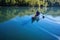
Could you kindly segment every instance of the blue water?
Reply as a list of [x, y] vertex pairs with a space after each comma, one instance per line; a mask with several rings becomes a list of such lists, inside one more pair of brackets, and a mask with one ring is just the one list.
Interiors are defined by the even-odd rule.
[[31, 16], [25, 15], [27, 16], [21, 16], [23, 17], [17, 16], [16, 17], [9, 20], [3, 23], [0, 23], [0, 39], [5, 40], [59, 40], [60, 36], [59, 38], [60, 34], [60, 24], [56, 22], [58, 22], [58, 21], [54, 19], [50, 18], [53, 16], [46, 16], [43, 20], [42, 16], [40, 16], [40, 20], [38, 22], [36, 21], [32, 23], [31, 21], [33, 20], [31, 20], [32, 14]]

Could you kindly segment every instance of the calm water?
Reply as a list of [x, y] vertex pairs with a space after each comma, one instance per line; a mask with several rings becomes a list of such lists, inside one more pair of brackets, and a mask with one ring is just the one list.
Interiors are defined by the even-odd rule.
[[[20, 16], [22, 10], [23, 11], [25, 13], [26, 11], [23, 11], [23, 10], [26, 10], [26, 9], [23, 9], [23, 10], [20, 9], [21, 11], [20, 12], [18, 11], [19, 8], [14, 8], [14, 9], [11, 9], [9, 8], [10, 11], [8, 11], [6, 12], [6, 10], [8, 10], [8, 9], [4, 9], [5, 12], [10, 14], [10, 15], [13, 14], [14, 16], [11, 17], [10, 19], [10, 16], [8, 17], [9, 18], [9, 20], [6, 19], [7, 21], [4, 21], [4, 22], [0, 23], [0, 39], [2, 39], [2, 40], [60, 40], [60, 19], [59, 18], [60, 18], [60, 16], [58, 15], [56, 16], [56, 15], [52, 16], [53, 14], [48, 14], [48, 13], [53, 13], [51, 12], [53, 9], [50, 9], [49, 12], [48, 12], [47, 14], [44, 14], [45, 17], [44, 19], [42, 18], [42, 14], [39, 16], [40, 20], [38, 22], [36, 21], [32, 23], [31, 21], [32, 21], [31, 18], [34, 14], [33, 14], [34, 12], [32, 12], [30, 11], [30, 13], [32, 13], [31, 15], [29, 14], [29, 15], [25, 14], [25, 15], [23, 14], [22, 15], [24, 15], [24, 16]], [[54, 10], [55, 11], [58, 10], [58, 12], [57, 13], [59, 13], [59, 9]], [[18, 11], [18, 14], [15, 12]], [[16, 13], [15, 15], [13, 13]], [[16, 11], [14, 11], [16, 9]], [[12, 12], [11, 10], [13, 10]], [[4, 11], [3, 14], [4, 14]], [[28, 8], [30, 10], [30, 9]], [[18, 15], [19, 14], [19, 16]], [[1, 10], [2, 10], [2, 9]], [[19, 13], [20, 13], [20, 14]], [[32, 14], [33, 14], [33, 15]]]

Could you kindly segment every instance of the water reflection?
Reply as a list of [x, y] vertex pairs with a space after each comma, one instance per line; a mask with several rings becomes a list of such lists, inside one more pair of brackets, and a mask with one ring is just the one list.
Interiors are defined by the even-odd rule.
[[45, 15], [47, 19], [51, 22], [55, 23], [60, 24], [60, 16], [55, 17], [51, 15]]
[[[4, 23], [0, 23], [0, 29], [1, 35], [0, 33], [1, 37], [1, 38], [9, 40], [12, 38], [15, 40], [18, 39], [20, 40], [23, 39], [21, 40], [25, 39], [23, 40], [28, 39], [32, 39], [37, 40], [35, 39], [46, 40], [58, 40], [56, 39], [60, 40], [60, 9], [55, 7], [54, 9], [54, 7], [50, 8], [45, 8], [45, 7], [42, 9], [37, 8], [23, 7], [0, 7], [0, 22], [2, 22]], [[40, 17], [39, 15], [40, 20], [38, 22], [34, 21], [35, 22], [31, 23], [31, 17], [35, 14], [36, 10], [39, 10], [41, 13]], [[42, 17], [44, 14], [45, 18], [43, 19]], [[5, 22], [3, 22], [4, 20]], [[32, 14], [33, 14], [33, 15], [32, 16]], [[25, 15], [26, 15], [26, 16], [25, 17]], [[15, 16], [16, 16], [16, 17], [15, 18]], [[12, 19], [11, 20], [11, 18], [12, 18]], [[28, 18], [28, 19], [27, 20], [27, 18]], [[9, 19], [10, 19], [10, 20], [9, 21]], [[8, 20], [8, 21], [7, 22], [7, 20]], [[3, 35], [3, 33], [4, 33], [4, 34]], [[48, 38], [47, 39], [47, 37], [48, 37]]]
[[60, 7], [56, 8], [58, 7], [45, 7], [41, 9], [42, 8], [34, 7], [0, 7], [0, 22], [2, 22], [10, 19], [18, 15], [21, 16], [28, 15], [35, 14], [35, 13], [38, 9], [42, 14], [46, 14], [51, 15], [55, 17], [56, 16], [60, 16]]
[[[36, 21], [32, 23], [31, 21], [31, 17], [34, 15], [27, 16], [29, 15], [21, 16], [23, 17], [17, 16], [10, 20], [0, 24], [0, 28], [2, 32], [3, 31], [4, 34], [5, 32], [6, 36], [2, 34], [0, 35], [2, 35], [6, 38], [3, 39], [8, 39], [9, 40], [11, 38], [15, 39], [13, 40], [18, 39], [23, 39], [21, 40], [25, 39], [24, 40], [28, 39], [32, 39], [37, 40], [37, 39], [42, 40], [40, 39], [45, 40], [59, 40], [60, 38], [60, 24], [59, 23], [55, 23], [59, 20], [60, 20], [58, 17], [54, 17], [50, 15], [43, 15], [45, 16], [44, 20], [42, 17], [42, 13], [39, 17], [40, 19], [37, 23]], [[28, 18], [28, 19], [27, 20], [27, 18]], [[57, 21], [57, 19], [58, 19], [58, 20]], [[2, 36], [2, 38], [3, 38], [3, 37]], [[47, 39], [47, 37], [48, 37], [48, 38]]]

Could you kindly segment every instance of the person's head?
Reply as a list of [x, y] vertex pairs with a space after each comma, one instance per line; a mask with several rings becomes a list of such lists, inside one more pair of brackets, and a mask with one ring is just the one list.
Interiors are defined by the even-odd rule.
[[40, 12], [38, 10], [35, 12]]
[[43, 7], [43, 5], [40, 5], [41, 10]]

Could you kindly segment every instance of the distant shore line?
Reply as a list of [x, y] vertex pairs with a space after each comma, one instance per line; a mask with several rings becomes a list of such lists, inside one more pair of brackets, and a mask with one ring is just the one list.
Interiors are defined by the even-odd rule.
[[[37, 6], [20, 6], [16, 5], [18, 6], [14, 5], [0, 5], [0, 7], [39, 7]], [[60, 6], [46, 6], [49, 7], [60, 7]], [[44, 6], [43, 5], [43, 7], [44, 7]]]

